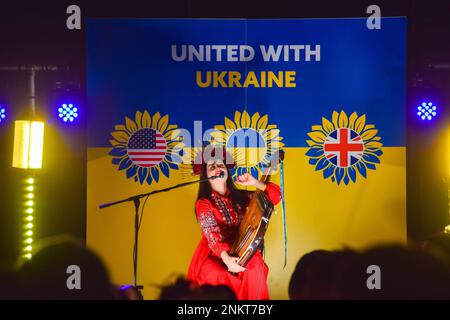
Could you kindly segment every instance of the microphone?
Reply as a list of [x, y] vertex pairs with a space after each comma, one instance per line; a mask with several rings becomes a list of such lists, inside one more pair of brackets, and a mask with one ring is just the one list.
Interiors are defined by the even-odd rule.
[[220, 178], [222, 178], [226, 175], [225, 174], [222, 170], [221, 173], [217, 176], [213, 176], [209, 178], [212, 180]]

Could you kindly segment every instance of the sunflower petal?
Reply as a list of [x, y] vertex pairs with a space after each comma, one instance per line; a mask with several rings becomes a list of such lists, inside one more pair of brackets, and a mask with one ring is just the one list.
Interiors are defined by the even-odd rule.
[[310, 128], [314, 131], [324, 131], [321, 129], [323, 129], [321, 125], [314, 125]]
[[151, 174], [154, 180], [157, 182], [159, 181], [159, 171], [157, 167], [152, 167], [151, 170]]
[[338, 122], [339, 114], [337, 111], [333, 111], [332, 116], [332, 122], [335, 128], [338, 128], [339, 126]]
[[378, 157], [380, 157], [383, 153], [384, 152], [380, 149], [376, 149], [366, 148], [368, 149], [364, 151], [367, 153], [369, 153], [374, 155]]
[[257, 129], [259, 130], [263, 130], [266, 129], [268, 122], [268, 116], [267, 114], [263, 116], [259, 119], [257, 126]]
[[371, 140], [370, 141], [365, 143], [365, 147], [366, 146], [369, 148], [380, 148], [384, 145], [382, 143], [377, 141]]
[[137, 127], [136, 123], [132, 120], [130, 118], [126, 117], [125, 121], [126, 123], [126, 127], [129, 132], [132, 133], [136, 131], [137, 131]]
[[126, 125], [115, 125], [115, 130], [118, 131], [127, 131], [126, 127], [124, 126]]
[[311, 131], [313, 132], [309, 132], [308, 135], [313, 141], [320, 144], [325, 141], [326, 136], [325, 135], [322, 131]]
[[115, 131], [111, 133], [111, 134], [116, 141], [123, 143], [127, 143], [129, 136], [126, 132], [122, 131]]
[[229, 118], [225, 117], [225, 127], [228, 129], [236, 130], [237, 128], [236, 124], [231, 120]]
[[356, 172], [355, 168], [351, 167], [350, 168], [349, 166], [348, 171], [349, 176], [353, 182], [356, 182]]
[[235, 121], [234, 121], [237, 127], [242, 127], [241, 124], [241, 114], [238, 110], [237, 112], [236, 110], [234, 118]]
[[115, 140], [111, 140], [109, 141], [112, 146], [118, 148], [124, 148], [127, 146], [123, 143], [121, 143]]
[[363, 158], [366, 162], [375, 163], [380, 163], [380, 159], [375, 155], [367, 152], [365, 154], [364, 152]]
[[274, 140], [275, 138], [279, 136], [280, 132], [280, 130], [278, 129], [273, 129], [268, 132], [269, 133], [268, 136], [270, 139], [270, 140]]
[[136, 111], [135, 117], [135, 121], [137, 125], [137, 126], [139, 129], [142, 128], [142, 124], [141, 121], [142, 117], [142, 113], [140, 111]]
[[117, 157], [122, 157], [126, 155], [127, 154], [127, 150], [124, 148], [112, 148], [110, 152], [108, 153], [110, 156]]
[[149, 128], [151, 127], [152, 119], [147, 110], [145, 110], [142, 117], [142, 128]]
[[161, 171], [164, 175], [165, 176], [168, 178], [169, 178], [169, 168], [168, 164], [163, 161], [159, 164], [159, 166]]
[[242, 127], [247, 128], [249, 128], [251, 124], [251, 120], [249, 115], [245, 109], [242, 115], [241, 122]]
[[260, 117], [259, 113], [257, 111], [251, 118], [251, 122], [250, 127], [254, 129], [257, 129], [257, 124], [258, 120]]
[[166, 115], [160, 119], [158, 123], [158, 127], [157, 130], [161, 133], [165, 132], [165, 131], [167, 128], [169, 120], [169, 116], [167, 115]]
[[350, 115], [349, 119], [349, 123], [348, 127], [353, 130], [354, 130], [356, 119], [357, 121], [358, 116], [356, 112], [354, 112]]
[[315, 169], [317, 171], [323, 170], [329, 163], [327, 159], [324, 157], [322, 157], [317, 163]]
[[362, 133], [361, 137], [364, 141], [369, 140], [376, 136], [376, 135], [378, 132], [378, 130], [376, 129], [369, 129], [371, 130], [367, 130]]
[[354, 130], [358, 133], [362, 133], [360, 132], [364, 129], [366, 121], [366, 115], [364, 114], [358, 118], [355, 123], [355, 126]]
[[226, 134], [222, 131], [216, 130], [210, 133], [211, 135], [217, 143], [225, 143], [227, 140]]
[[324, 155], [323, 148], [310, 148], [305, 154], [306, 156], [311, 157], [322, 157]]
[[152, 125], [151, 127], [155, 129], [157, 129], [157, 126], [159, 121], [161, 117], [160, 113], [158, 112], [156, 112], [152, 117]]
[[257, 179], [259, 178], [259, 172], [257, 168], [255, 167], [251, 167], [250, 172], [251, 175]]
[[135, 165], [134, 165], [130, 167], [126, 170], [126, 175], [128, 179], [136, 175], [136, 174], [138, 167]]
[[119, 164], [119, 171], [122, 170], [126, 169], [132, 165], [134, 165], [131, 160], [127, 157], [124, 158], [123, 157]]
[[345, 112], [342, 110], [339, 116], [339, 127], [344, 128], [346, 128], [348, 125], [348, 118]]
[[170, 162], [167, 163], [170, 168], [176, 170], [180, 169], [179, 168], [178, 165]]
[[358, 162], [356, 166], [360, 174], [365, 178], [367, 177], [367, 173], [365, 165], [360, 161], [361, 162]]
[[144, 182], [146, 178], [148, 173], [148, 169], [143, 167], [139, 167], [138, 172], [139, 180], [140, 184], [144, 184], [142, 183]]
[[367, 168], [371, 169], [372, 170], [376, 170], [376, 168], [375, 164], [374, 164], [367, 162], [365, 164]]
[[336, 180], [338, 185], [339, 185], [344, 176], [345, 171], [344, 168], [337, 168], [335, 172]]
[[322, 125], [323, 129], [326, 133], [330, 133], [331, 132], [335, 129], [333, 125], [329, 120], [324, 117], [322, 117]]
[[152, 181], [153, 181], [152, 176], [153, 175], [149, 174], [148, 173], [146, 181], [148, 185], [151, 185]]
[[335, 166], [331, 165], [328, 166], [328, 167], [323, 170], [323, 175], [324, 179], [326, 179], [333, 175], [336, 168]]
[[181, 133], [181, 129], [174, 129], [176, 130], [166, 131], [164, 135], [163, 135], [165, 139], [170, 141], [178, 139]]
[[348, 185], [348, 184], [350, 180], [348, 175], [348, 171], [346, 167], [345, 169], [343, 182], [346, 184], [344, 185]]

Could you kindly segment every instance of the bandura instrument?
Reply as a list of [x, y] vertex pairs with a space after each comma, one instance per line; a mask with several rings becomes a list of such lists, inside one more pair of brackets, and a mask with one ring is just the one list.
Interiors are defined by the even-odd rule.
[[[240, 266], [245, 266], [248, 261], [252, 258], [262, 244], [263, 242], [270, 218], [275, 207], [262, 190], [256, 190], [253, 194], [239, 227], [238, 235], [230, 251], [231, 255], [239, 258], [237, 262]], [[270, 166], [260, 180], [260, 181], [265, 183], [269, 181], [270, 173], [274, 168]], [[280, 159], [285, 154], [280, 152]]]

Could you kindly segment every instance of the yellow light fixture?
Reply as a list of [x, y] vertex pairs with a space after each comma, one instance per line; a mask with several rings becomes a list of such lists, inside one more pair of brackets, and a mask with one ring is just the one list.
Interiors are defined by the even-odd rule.
[[44, 131], [44, 122], [36, 121], [16, 120], [15, 124], [13, 158], [12, 166], [17, 168], [34, 169], [42, 168], [43, 141]]

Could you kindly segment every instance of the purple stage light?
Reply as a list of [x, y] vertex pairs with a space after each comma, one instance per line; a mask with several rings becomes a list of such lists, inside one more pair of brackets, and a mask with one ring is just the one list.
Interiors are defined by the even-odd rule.
[[72, 103], [62, 103], [58, 108], [58, 116], [63, 122], [68, 123], [72, 123], [78, 116], [79, 109]]
[[431, 102], [422, 102], [417, 108], [417, 114], [420, 119], [425, 121], [429, 121], [433, 119], [433, 118], [437, 116], [437, 106], [436, 106]]
[[6, 116], [6, 112], [5, 107], [4, 109], [1, 105], [0, 107], [0, 124], [4, 121], [5, 121], [7, 114]]

